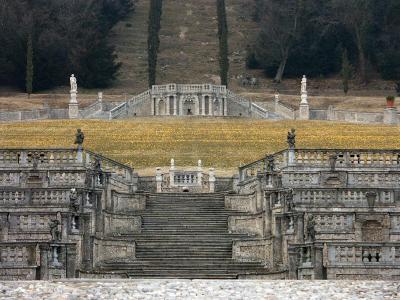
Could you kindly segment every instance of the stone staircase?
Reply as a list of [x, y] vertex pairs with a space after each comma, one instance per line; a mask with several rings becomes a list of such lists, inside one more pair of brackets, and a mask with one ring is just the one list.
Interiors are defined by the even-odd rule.
[[143, 219], [143, 233], [128, 237], [136, 241], [136, 262], [114, 262], [104, 266], [104, 270], [111, 271], [125, 272], [130, 278], [157, 277], [200, 279], [232, 279], [237, 278], [241, 275], [259, 275], [269, 273], [260, 263], [240, 263], [232, 260], [232, 243], [234, 239], [246, 239], [248, 235], [229, 234], [227, 225], [228, 217], [235, 213], [225, 210], [223, 194], [158, 194], [151, 195], [147, 205], [146, 211], [142, 213]]

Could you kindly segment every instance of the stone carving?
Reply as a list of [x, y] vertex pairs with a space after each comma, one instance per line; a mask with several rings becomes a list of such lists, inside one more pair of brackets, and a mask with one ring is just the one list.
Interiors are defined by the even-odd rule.
[[307, 222], [307, 229], [306, 227], [307, 233], [307, 237], [309, 241], [315, 241], [316, 232], [315, 229], [316, 224], [315, 219], [313, 215], [310, 215]]
[[51, 238], [53, 242], [56, 242], [61, 240], [61, 233], [59, 229], [60, 222], [57, 220], [51, 220], [49, 224], [50, 230]]
[[73, 73], [70, 78], [71, 93], [76, 93], [77, 91], [77, 80], [75, 76], [74, 75]]
[[286, 203], [287, 211], [290, 212], [294, 209], [293, 192], [293, 191], [291, 188], [286, 194]]
[[275, 168], [275, 159], [273, 155], [268, 155], [266, 159], [267, 161], [267, 172], [274, 172]]
[[329, 156], [329, 161], [330, 169], [333, 173], [334, 172], [336, 168], [336, 164], [338, 157], [336, 154], [333, 154]]
[[295, 149], [296, 139], [296, 130], [293, 128], [292, 127], [291, 131], [288, 132], [287, 139], [288, 145], [290, 150], [291, 149]]
[[301, 86], [301, 94], [307, 94], [307, 79], [305, 75], [304, 74], [302, 79]]
[[32, 161], [33, 169], [36, 170], [38, 169], [38, 165], [40, 160], [40, 154], [38, 152], [34, 152], [32, 155]]
[[78, 212], [79, 208], [79, 200], [78, 193], [75, 188], [72, 188], [70, 191], [69, 200], [70, 198], [70, 206], [74, 212]]
[[81, 129], [77, 129], [77, 131], [75, 137], [76, 137], [75, 140], [74, 144], [78, 145], [78, 148], [82, 148], [82, 147], [84, 140], [85, 137], [84, 134]]

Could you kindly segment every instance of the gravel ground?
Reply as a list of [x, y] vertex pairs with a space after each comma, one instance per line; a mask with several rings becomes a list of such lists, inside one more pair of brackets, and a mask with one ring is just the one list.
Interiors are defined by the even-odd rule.
[[75, 281], [47, 282], [42, 281], [30, 282], [0, 282], [0, 299], [28, 299], [32, 300], [43, 299], [71, 300], [78, 299], [141, 299], [221, 299], [225, 300], [242, 299], [297, 299], [305, 299], [309, 300], [320, 299], [338, 299], [342, 300], [363, 299], [400, 299], [400, 282], [354, 281], [247, 281], [189, 280], [165, 280], [99, 281], [73, 280]]

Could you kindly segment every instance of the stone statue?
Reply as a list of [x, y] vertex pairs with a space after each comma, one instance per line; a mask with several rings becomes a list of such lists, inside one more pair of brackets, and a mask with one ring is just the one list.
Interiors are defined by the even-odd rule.
[[302, 79], [301, 86], [301, 94], [307, 94], [307, 79], [305, 75], [304, 74]]
[[316, 223], [313, 215], [310, 215], [307, 222], [307, 226], [306, 231], [307, 229], [307, 236], [310, 241], [315, 241], [315, 234], [316, 236], [315, 227]]
[[32, 159], [33, 169], [36, 170], [37, 170], [40, 159], [40, 154], [38, 152], [34, 152], [32, 155]]
[[74, 144], [78, 145], [78, 148], [81, 148], [84, 141], [85, 135], [84, 137], [84, 133], [80, 130], [82, 129], [77, 129], [76, 136], [76, 138]]
[[275, 168], [275, 159], [273, 155], [269, 155], [266, 157], [267, 161], [267, 172], [274, 172]]
[[287, 141], [288, 143], [289, 149], [294, 149], [295, 147], [296, 139], [296, 135], [295, 130], [293, 127], [290, 132], [289, 130], [287, 137]]
[[77, 81], [75, 76], [74, 75], [73, 73], [70, 78], [71, 93], [76, 93], [77, 91]]
[[294, 208], [293, 194], [293, 190], [291, 189], [287, 192], [286, 197], [286, 201], [287, 211], [289, 212], [293, 210]]
[[51, 237], [53, 242], [56, 241], [60, 241], [61, 239], [61, 233], [59, 229], [59, 224], [61, 223], [57, 220], [51, 220], [49, 224]]
[[75, 188], [72, 188], [70, 191], [69, 200], [70, 198], [70, 205], [73, 211], [76, 212], [80, 209], [79, 208], [78, 194]]

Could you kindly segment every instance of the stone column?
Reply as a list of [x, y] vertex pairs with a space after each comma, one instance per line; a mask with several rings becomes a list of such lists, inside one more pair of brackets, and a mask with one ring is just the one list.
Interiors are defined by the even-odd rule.
[[219, 101], [220, 105], [219, 110], [219, 115], [222, 116], [223, 116], [224, 113], [223, 108], [224, 110], [223, 104], [224, 106], [223, 98], [220, 98]]
[[308, 101], [307, 86], [307, 80], [305, 75], [304, 75], [302, 80], [301, 91], [301, 101], [299, 111], [299, 119], [302, 120], [309, 120], [310, 118], [310, 114]]
[[162, 191], [162, 182], [163, 178], [162, 177], [162, 173], [161, 168], [157, 168], [156, 171], [156, 179], [157, 193], [161, 193]]
[[155, 98], [155, 104], [154, 102], [155, 108], [155, 115], [158, 116], [159, 114], [159, 108], [158, 101], [159, 103], [159, 98], [157, 98], [159, 97]]
[[324, 278], [323, 265], [323, 246], [321, 245], [314, 245], [313, 251], [314, 253], [314, 259], [313, 263], [314, 271], [314, 280], [321, 280], [326, 278]]
[[209, 171], [209, 187], [210, 193], [214, 193], [215, 191], [215, 180], [216, 182], [215, 174], [215, 170], [214, 168], [210, 168]]
[[223, 98], [224, 108], [224, 116], [228, 116], [228, 111], [227, 98], [225, 97]]
[[272, 219], [271, 210], [271, 193], [269, 192], [265, 192], [264, 195], [264, 209], [265, 213], [264, 224], [264, 236], [268, 237], [269, 236], [271, 235], [271, 226], [272, 222], [271, 217]]
[[386, 108], [384, 111], [384, 124], [386, 124], [393, 125], [398, 124], [398, 113], [397, 108], [393, 107], [394, 108]]
[[288, 166], [294, 166], [296, 162], [295, 155], [295, 149], [293, 148], [289, 148], [288, 153]]
[[206, 95], [203, 94], [202, 97], [202, 116], [205, 116], [205, 103]]
[[167, 112], [166, 110], [166, 115], [170, 116], [168, 115], [170, 115], [170, 108], [171, 110], [170, 104], [171, 106], [170, 100], [170, 96], [167, 96], [166, 98], [167, 102], [166, 100], [167, 104], [166, 102], [166, 108]]
[[171, 159], [171, 163], [169, 175], [170, 175], [170, 187], [174, 187], [175, 185], [174, 179], [175, 173], [175, 163], [174, 159]]
[[75, 278], [76, 276], [76, 257], [77, 253], [76, 250], [75, 245], [69, 245], [67, 246], [66, 247], [66, 278]]
[[48, 280], [49, 278], [48, 265], [48, 261], [49, 247], [46, 243], [46, 245], [40, 245], [40, 280]]
[[183, 116], [181, 115], [183, 115], [183, 97], [181, 96], [179, 96], [179, 115]]
[[177, 114], [177, 98], [176, 94], [173, 96], [174, 100], [174, 116], [178, 115]]
[[213, 116], [213, 101], [214, 101], [213, 97], [210, 97], [209, 100], [209, 116]]

